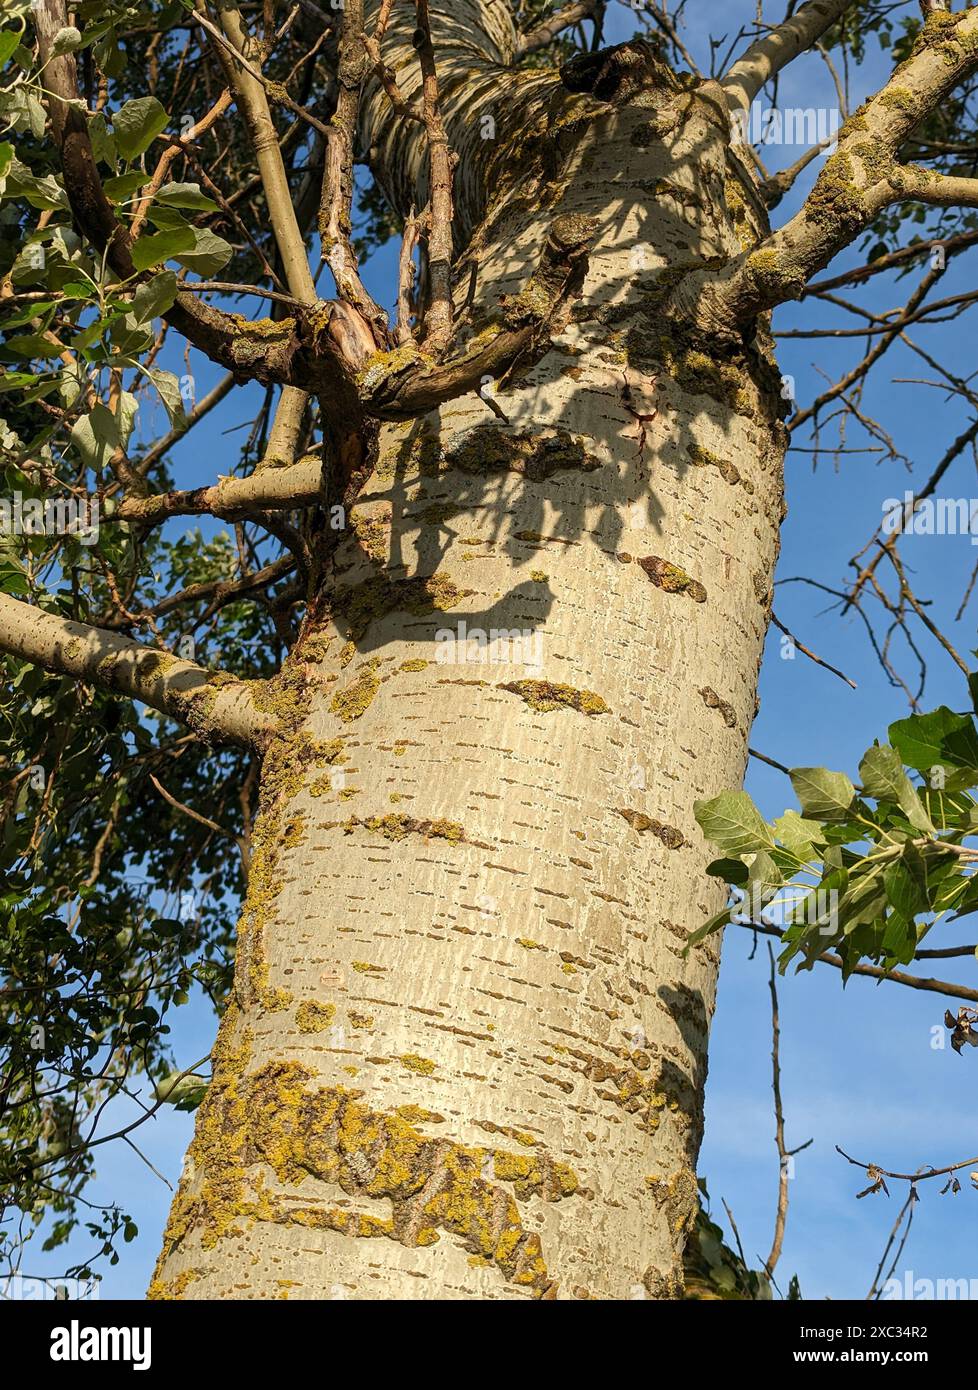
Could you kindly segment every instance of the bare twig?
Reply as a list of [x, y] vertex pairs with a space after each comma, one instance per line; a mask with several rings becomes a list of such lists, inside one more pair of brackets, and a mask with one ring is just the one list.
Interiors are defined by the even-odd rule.
[[765, 1270], [769, 1278], [773, 1278], [773, 1273], [781, 1256], [788, 1208], [789, 1159], [813, 1143], [812, 1139], [795, 1149], [788, 1150], [785, 1143], [784, 1116], [781, 1089], [779, 1008], [776, 981], [776, 967], [773, 949], [768, 942], [770, 969], [769, 985], [772, 1003], [772, 1046], [773, 1090], [775, 1109], [776, 1131], [775, 1139], [779, 1157], [779, 1185], [775, 1227], [771, 1250], [765, 1262]]
[[799, 640], [777, 617], [772, 610], [771, 619], [772, 623], [784, 634], [789, 637], [796, 647], [806, 656], [815, 663], [833, 673], [853, 689], [857, 689], [857, 685], [840, 670], [821, 658]]

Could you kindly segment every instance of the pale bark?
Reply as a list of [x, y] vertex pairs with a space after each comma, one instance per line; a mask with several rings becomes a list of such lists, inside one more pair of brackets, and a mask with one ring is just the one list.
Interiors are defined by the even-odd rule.
[[[454, 299], [470, 332], [478, 333], [502, 297], [520, 292], [557, 214], [598, 219], [587, 278], [573, 319], [526, 378], [498, 389], [506, 424], [473, 394], [420, 421], [385, 428], [378, 467], [355, 510], [356, 536], [338, 550], [339, 588], [328, 620], [310, 622], [282, 680], [284, 736], [269, 747], [232, 1003], [222, 1025], [211, 1084], [172, 1213], [153, 1296], [197, 1298], [617, 1298], [676, 1296], [686, 1227], [692, 1212], [719, 938], [683, 957], [687, 934], [719, 905], [692, 803], [741, 780], [782, 513], [780, 382], [763, 348], [720, 350], [662, 319], [663, 268], [736, 252], [751, 230], [748, 193], [728, 163], [726, 118], [714, 98], [662, 86], [621, 109], [564, 91], [554, 75], [501, 73], [516, 44], [502, 5], [460, 0], [432, 8], [449, 141], [459, 151], [456, 230], [475, 231], [457, 266]], [[380, 84], [366, 96], [365, 144], [396, 206], [423, 205], [424, 134], [415, 122], [387, 120]], [[437, 631], [472, 627], [530, 634], [504, 661], [440, 662]], [[420, 82], [395, 23], [384, 52], [409, 100]], [[480, 139], [480, 115], [496, 111], [497, 141]]]
[[103, 629], [59, 617], [0, 593], [0, 649], [57, 675], [67, 676], [134, 699], [187, 724], [203, 737], [262, 748], [278, 722], [269, 708], [260, 708], [263, 682], [246, 682], [147, 646]]
[[[723, 267], [721, 271], [697, 270], [678, 286], [674, 308], [678, 314], [720, 331], [724, 325], [748, 323], [759, 313], [800, 295], [813, 276], [869, 227], [880, 211], [915, 198], [941, 206], [975, 206], [975, 181], [896, 162], [902, 143], [951, 93], [978, 70], [978, 9], [977, 5], [953, 15], [935, 14], [910, 57], [896, 68], [890, 80], [846, 121], [839, 134], [837, 151], [828, 160], [800, 210], [780, 228]], [[828, 9], [830, 0], [815, 0], [807, 9]], [[724, 100], [735, 103], [737, 97], [727, 82]]]
[[721, 82], [732, 108], [746, 110], [765, 85], [806, 50], [814, 46], [821, 37], [853, 4], [853, 0], [809, 0], [795, 14], [757, 40], [740, 59], [735, 62]]
[[103, 519], [107, 522], [122, 521], [140, 525], [156, 525], [173, 516], [209, 514], [226, 519], [236, 517], [257, 509], [286, 510], [315, 503], [322, 494], [322, 461], [317, 457], [309, 457], [295, 463], [277, 467], [266, 466], [245, 477], [225, 477], [209, 486], [144, 497], [126, 498]]

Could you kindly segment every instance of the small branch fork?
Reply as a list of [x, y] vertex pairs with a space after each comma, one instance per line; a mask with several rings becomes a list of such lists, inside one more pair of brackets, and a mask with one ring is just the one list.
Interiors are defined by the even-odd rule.
[[[937, 1168], [926, 1165], [913, 1173], [903, 1173], [885, 1169], [874, 1163], [857, 1160], [836, 1144], [836, 1151], [852, 1165], [862, 1169], [870, 1180], [869, 1185], [856, 1194], [859, 1199], [881, 1192], [889, 1196], [887, 1181], [908, 1182], [909, 1186], [907, 1196], [890, 1233], [867, 1296], [867, 1302], [879, 1299], [887, 1280], [893, 1276], [908, 1237], [916, 1204], [919, 1199], [918, 1187], [921, 1182], [940, 1177], [946, 1177], [947, 1181], [941, 1190], [942, 1194], [959, 1192], [961, 1186], [955, 1174], [966, 1168], [974, 1168], [978, 1161], [978, 1157]], [[883, 1276], [884, 1267], [905, 1219], [906, 1225], [887, 1274]]]
[[[978, 1003], [978, 990], [939, 979], [916, 976], [900, 970], [888, 970], [862, 961], [850, 967], [851, 973], [882, 982], [890, 982], [926, 992], [963, 1000], [972, 1005]], [[741, 924], [746, 930], [781, 939], [782, 933], [778, 927], [761, 922], [754, 921]], [[821, 953], [814, 959], [843, 971], [847, 967], [842, 958], [833, 952], [826, 951]], [[922, 951], [915, 954], [915, 959], [932, 958], [933, 953]], [[961, 949], [960, 955], [973, 954], [973, 947]], [[766, 763], [772, 760], [762, 758]], [[949, 949], [956, 952], [957, 947]]]
[[[418, 53], [423, 75], [423, 116], [428, 137], [432, 176], [431, 201], [426, 224], [432, 293], [422, 351], [410, 361], [379, 362], [364, 381], [362, 367], [376, 348], [380, 312], [360, 286], [343, 225], [334, 241], [329, 234], [323, 246], [336, 267], [342, 297], [333, 303], [316, 300], [293, 232], [294, 214], [284, 197], [269, 199], [281, 251], [295, 263], [296, 283], [289, 286], [299, 303], [291, 315], [248, 323], [199, 301], [191, 291], [182, 289], [164, 319], [209, 358], [231, 370], [236, 380], [297, 387], [332, 402], [335, 415], [355, 431], [362, 420], [410, 419], [477, 388], [485, 375], [500, 376], [544, 341], [556, 300], [517, 332], [503, 330], [488, 344], [441, 367], [429, 359], [442, 353], [451, 335], [453, 315], [450, 283], [453, 161], [441, 113], [426, 0], [418, 0]], [[80, 101], [74, 56], [51, 57], [55, 35], [67, 24], [66, 0], [39, 0], [35, 13], [53, 135], [61, 153], [65, 185], [76, 223], [121, 279], [139, 282], [131, 260], [131, 232], [118, 220], [101, 184], [84, 118], [73, 103]], [[268, 83], [239, 47], [213, 26], [203, 26], [217, 35], [256, 132], [265, 131]], [[331, 149], [326, 176], [328, 189], [339, 193], [339, 223], [350, 192], [348, 130], [343, 125], [323, 128]], [[262, 136], [263, 181], [274, 190], [281, 184], [280, 155]], [[345, 16], [346, 36], [354, 61], [357, 5]], [[229, 10], [224, 21], [236, 38], [242, 37]]]
[[[814, 275], [854, 240], [888, 207], [915, 200], [937, 207], [978, 205], [978, 179], [944, 175], [899, 162], [899, 152], [916, 127], [978, 69], [978, 9], [977, 5], [952, 18], [938, 13], [927, 21], [942, 23], [941, 45], [925, 45], [914, 52], [887, 83], [839, 131], [837, 152], [826, 164], [798, 213], [749, 251], [744, 252], [719, 271], [701, 270], [688, 275], [674, 290], [670, 311], [690, 318], [702, 329], [729, 334], [732, 324], [747, 324], [763, 311], [802, 295]], [[760, 38], [719, 82], [733, 119], [747, 111], [760, 90], [800, 53], [814, 44], [847, 10], [852, 0], [808, 0], [785, 22]]]
[[[389, 346], [386, 315], [362, 285], [352, 244], [352, 209], [354, 193], [354, 149], [362, 86], [370, 66], [370, 54], [366, 45], [372, 43], [380, 56], [378, 34], [368, 38], [365, 32], [363, 0], [345, 0], [340, 31], [340, 52], [337, 73], [338, 97], [328, 134], [319, 217], [322, 257], [332, 272], [339, 296], [361, 316], [373, 337], [375, 349]], [[378, 24], [381, 35], [386, 21], [382, 12]]]
[[868, 1163], [855, 1159], [843, 1150], [840, 1146], [836, 1145], [836, 1151], [851, 1164], [864, 1170], [872, 1180], [873, 1186], [858, 1194], [862, 1197], [874, 1191], [885, 1190], [885, 1180], [908, 1182], [915, 1186], [920, 1182], [938, 1177], [952, 1175], [966, 1168], [974, 1168], [978, 1163], [978, 1156], [938, 1168], [927, 1165], [919, 1169], [914, 1173], [905, 1173], [884, 1169], [873, 1163]]
[[[453, 156], [442, 112], [428, 0], [415, 0], [415, 47], [421, 82], [419, 121], [424, 128], [430, 171], [429, 204], [406, 226], [397, 322], [393, 331], [360, 280], [351, 240], [354, 144], [364, 79], [382, 64], [381, 46], [395, 0], [382, 0], [372, 33], [365, 31], [364, 0], [347, 0], [339, 25], [338, 98], [327, 125], [261, 72], [267, 50], [247, 32], [240, 9], [228, 0], [215, 24], [198, 1], [193, 20], [212, 42], [226, 85], [200, 124], [210, 130], [236, 102], [248, 129], [288, 295], [269, 290], [285, 308], [281, 318], [252, 321], [214, 309], [182, 282], [164, 321], [229, 373], [190, 417], [193, 425], [238, 381], [283, 387], [265, 458], [249, 478], [227, 477], [199, 488], [149, 495], [145, 476], [179, 436], [172, 432], [134, 466], [120, 449], [113, 459], [114, 482], [99, 491], [105, 526], [130, 525], [136, 538], [173, 517], [206, 514], [237, 521], [251, 519], [281, 540], [292, 556], [215, 585], [194, 585], [146, 611], [132, 605], [134, 586], [121, 585], [95, 552], [112, 598], [107, 627], [73, 622], [8, 596], [0, 596], [0, 652], [126, 696], [187, 723], [197, 735], [261, 748], [276, 722], [261, 709], [261, 686], [216, 673], [120, 635], [111, 627], [156, 626], [156, 617], [183, 603], [206, 602], [210, 614], [239, 596], [260, 594], [296, 568], [304, 585], [315, 563], [307, 535], [280, 514], [340, 501], [348, 509], [369, 473], [375, 422], [412, 419], [533, 363], [565, 323], [582, 282], [596, 223], [580, 216], [556, 216], [539, 263], [523, 290], [501, 306], [499, 329], [452, 357]], [[127, 290], [150, 277], [134, 269], [132, 250], [177, 159], [189, 152], [188, 139], [169, 140], [128, 225], [120, 221], [102, 185], [79, 92], [76, 58], [55, 52], [55, 37], [68, 23], [67, 0], [37, 0], [34, 18], [52, 139], [60, 154], [64, 183], [75, 224]], [[319, 300], [270, 108], [282, 106], [321, 135], [325, 150], [319, 221], [323, 256], [336, 281], [337, 300]], [[324, 457], [296, 458], [310, 395], [326, 403]], [[419, 342], [411, 329], [413, 256], [421, 237], [426, 241], [429, 294]]]

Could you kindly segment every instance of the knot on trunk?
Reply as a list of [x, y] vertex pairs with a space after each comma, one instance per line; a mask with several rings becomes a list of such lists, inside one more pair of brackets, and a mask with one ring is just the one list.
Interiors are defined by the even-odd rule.
[[563, 86], [572, 92], [588, 94], [601, 101], [623, 105], [643, 89], [674, 84], [673, 75], [661, 58], [657, 47], [647, 40], [639, 38], [621, 44], [572, 58], [559, 69]]

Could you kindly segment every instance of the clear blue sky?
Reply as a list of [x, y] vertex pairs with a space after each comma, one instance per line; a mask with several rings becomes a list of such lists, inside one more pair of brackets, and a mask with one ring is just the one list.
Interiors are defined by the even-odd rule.
[[[780, 1282], [797, 1272], [806, 1298], [865, 1296], [905, 1189], [895, 1183], [891, 1197], [854, 1198], [866, 1180], [834, 1151], [836, 1143], [862, 1160], [905, 1171], [978, 1155], [978, 1121], [973, 1104], [978, 1055], [934, 1049], [932, 1029], [943, 1020], [943, 998], [855, 978], [844, 991], [837, 971], [822, 967], [780, 981], [783, 1085], [788, 1145], [815, 1141], [796, 1161]], [[779, 580], [802, 574], [839, 588], [851, 557], [879, 526], [883, 500], [921, 483], [968, 418], [961, 406], [930, 387], [894, 383], [894, 378], [934, 375], [908, 349], [893, 348], [871, 379], [861, 406], [887, 429], [913, 468], [869, 454], [844, 454], [837, 470], [827, 455], [813, 472], [811, 454], [792, 452], [787, 465], [788, 502]], [[713, 1216], [726, 1225], [720, 1198], [731, 1204], [750, 1263], [762, 1264], [771, 1242], [778, 1174], [771, 1095], [771, 1038], [766, 946], [750, 961], [751, 933], [731, 927], [725, 942], [708, 1082], [706, 1134], [700, 1166], [713, 1198]], [[828, 597], [806, 586], [781, 583], [776, 600], [778, 615], [803, 641], [858, 681], [856, 692], [800, 655], [782, 661], [779, 634], [772, 631], [761, 679], [761, 710], [750, 739], [753, 746], [788, 765], [823, 764], [853, 772], [864, 750], [908, 705], [881, 672], [857, 617], [824, 612]], [[141, 1297], [157, 1252], [171, 1193], [129, 1148], [113, 1144], [102, 1151], [90, 1199], [117, 1200], [134, 1215], [141, 1232], [114, 1269], [104, 1270], [106, 1296]], [[925, 1184], [899, 1271], [936, 1280], [977, 1277], [974, 1235], [977, 1197], [965, 1177], [965, 1192], [941, 1198], [937, 1183]], [[953, 618], [978, 551], [966, 537], [911, 537], [904, 550], [918, 594], [934, 601], [933, 614], [965, 654], [974, 648], [974, 600], [959, 623]], [[241, 391], [174, 454], [177, 486], [199, 485], [232, 466], [239, 436], [219, 433], [254, 414], [254, 393]], [[802, 406], [863, 353], [864, 340], [785, 340], [779, 353], [783, 371], [793, 374]], [[755, 13], [753, 0], [695, 0], [682, 33], [701, 64], [708, 65], [707, 33], [732, 34]], [[175, 1185], [193, 1118], [164, 1110], [135, 1136], [147, 1157]], [[781, 101], [790, 106], [835, 105], [831, 82], [819, 59], [804, 59], [782, 80]], [[919, 638], [931, 668], [924, 706], [967, 704], [963, 679], [925, 632]], [[211, 1046], [215, 1022], [203, 1008], [192, 1004], [171, 1019], [179, 1064], [188, 1065]], [[917, 341], [963, 375], [974, 353], [954, 324], [913, 331]], [[767, 817], [794, 802], [785, 777], [752, 761], [747, 785]], [[904, 301], [926, 267], [921, 263], [899, 284], [890, 279], [852, 296], [866, 308], [891, 309]], [[809, 304], [778, 310], [776, 329], [843, 322], [837, 312]], [[373, 293], [390, 301], [395, 247], [376, 254], [366, 272]], [[978, 495], [973, 463], [964, 455], [954, 466], [945, 491], [954, 496]], [[887, 67], [877, 54], [853, 78], [854, 105], [877, 86]], [[635, 29], [627, 6], [614, 5], [605, 38], [617, 42]], [[967, 257], [949, 268], [937, 296], [970, 288]], [[31, 1250], [24, 1273], [52, 1273], [64, 1268], [62, 1251], [46, 1256]], [[944, 929], [941, 945], [973, 940], [978, 932], [966, 922]], [[974, 984], [974, 961], [951, 962], [946, 977]], [[216, 378], [195, 352], [199, 395]], [[801, 150], [769, 150], [772, 168], [792, 163]], [[145, 411], [141, 426], [150, 438], [166, 429], [161, 410], [155, 423]], [[136, 1109], [127, 1101], [114, 1106], [113, 1123], [124, 1123]], [[850, 426], [848, 448], [872, 443]], [[820, 166], [818, 161], [798, 186], [803, 194]], [[780, 221], [796, 206], [791, 198], [776, 214]], [[857, 261], [851, 255], [833, 264], [833, 272]], [[71, 1246], [80, 1258], [87, 1247], [81, 1236]]]

